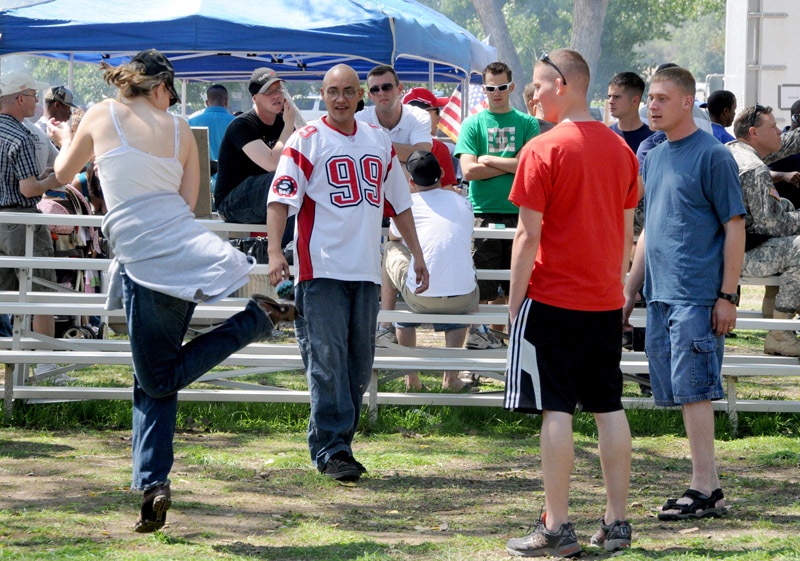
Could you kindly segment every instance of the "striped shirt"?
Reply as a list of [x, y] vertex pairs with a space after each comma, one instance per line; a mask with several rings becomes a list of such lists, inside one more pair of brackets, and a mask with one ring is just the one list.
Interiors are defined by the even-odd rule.
[[25, 207], [34, 207], [42, 197], [27, 198], [21, 194], [19, 185], [20, 181], [39, 174], [36, 157], [34, 141], [30, 132], [24, 125], [13, 116], [6, 114], [0, 114], [0, 207], [18, 206]]

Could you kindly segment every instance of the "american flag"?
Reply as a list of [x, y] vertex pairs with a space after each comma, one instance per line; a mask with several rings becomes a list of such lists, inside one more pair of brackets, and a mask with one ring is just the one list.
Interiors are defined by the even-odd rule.
[[[452, 140], [456, 142], [459, 134], [461, 123], [461, 86], [459, 86], [450, 98], [449, 102], [443, 109], [438, 127], [441, 130]], [[487, 108], [488, 104], [485, 93], [481, 85], [469, 85], [469, 115], [477, 113]]]

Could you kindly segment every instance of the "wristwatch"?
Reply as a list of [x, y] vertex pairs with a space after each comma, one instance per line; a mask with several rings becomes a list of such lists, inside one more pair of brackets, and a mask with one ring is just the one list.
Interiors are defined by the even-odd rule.
[[739, 305], [740, 297], [738, 293], [726, 293], [720, 291], [717, 297], [728, 301], [737, 307]]

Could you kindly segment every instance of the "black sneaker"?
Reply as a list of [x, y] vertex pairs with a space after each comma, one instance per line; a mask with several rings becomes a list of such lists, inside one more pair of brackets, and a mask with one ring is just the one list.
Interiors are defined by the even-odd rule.
[[330, 457], [323, 468], [320, 470], [323, 475], [342, 482], [353, 482], [358, 480], [362, 474], [361, 470], [355, 461], [347, 452], [339, 451]]
[[611, 552], [631, 547], [632, 533], [630, 525], [627, 521], [616, 520], [610, 524], [606, 525], [602, 516], [599, 521], [600, 523], [600, 528], [591, 538], [591, 545], [604, 547], [607, 551]]
[[138, 533], [152, 533], [162, 528], [166, 522], [166, 512], [171, 506], [171, 494], [169, 482], [167, 484], [156, 486], [144, 492], [139, 518], [134, 527], [134, 531]]
[[366, 473], [367, 473], [367, 471], [366, 467], [357, 460], [351, 455], [349, 457], [350, 461], [354, 464], [362, 475]]
[[568, 523], [562, 524], [557, 531], [551, 532], [546, 529], [544, 522], [544, 516], [537, 523], [533, 531], [523, 538], [510, 538], [506, 545], [506, 550], [510, 555], [520, 557], [542, 557], [546, 556], [569, 557], [581, 555], [582, 549], [577, 540], [572, 524]]

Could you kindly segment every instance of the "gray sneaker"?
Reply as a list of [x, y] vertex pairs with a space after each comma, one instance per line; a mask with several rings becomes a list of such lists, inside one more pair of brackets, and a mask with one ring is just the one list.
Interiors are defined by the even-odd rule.
[[383, 347], [387, 344], [393, 344], [397, 346], [398, 342], [394, 325], [387, 328], [383, 326], [379, 328], [376, 334], [376, 346]]
[[602, 516], [599, 521], [600, 523], [600, 528], [591, 538], [591, 545], [605, 548], [609, 552], [631, 547], [632, 533], [630, 524], [626, 521], [616, 520], [610, 524], [606, 525]]
[[491, 332], [485, 331], [481, 328], [470, 328], [465, 347], [468, 349], [480, 350], [489, 349], [497, 349], [503, 347], [503, 343], [496, 338]]
[[510, 555], [520, 557], [541, 557], [545, 556], [574, 557], [581, 554], [582, 549], [577, 540], [572, 524], [568, 523], [562, 524], [556, 532], [550, 532], [546, 528], [542, 517], [537, 523], [533, 531], [523, 538], [510, 538], [506, 545], [506, 550]]

